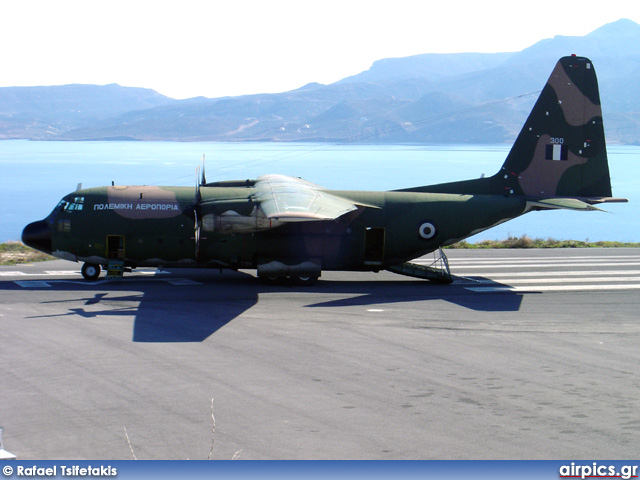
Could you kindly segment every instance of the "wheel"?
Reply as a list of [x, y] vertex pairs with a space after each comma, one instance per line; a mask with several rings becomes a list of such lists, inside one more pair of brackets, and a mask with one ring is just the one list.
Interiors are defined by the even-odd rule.
[[81, 272], [83, 277], [88, 281], [95, 281], [99, 277], [101, 270], [100, 265], [96, 264], [89, 263], [85, 263], [82, 267]]
[[317, 276], [294, 276], [292, 277], [292, 281], [295, 285], [304, 286], [311, 286], [315, 284], [317, 282], [318, 278]]
[[284, 280], [284, 277], [282, 277], [274, 275], [261, 275], [260, 274], [259, 279], [263, 285], [271, 286], [282, 285]]

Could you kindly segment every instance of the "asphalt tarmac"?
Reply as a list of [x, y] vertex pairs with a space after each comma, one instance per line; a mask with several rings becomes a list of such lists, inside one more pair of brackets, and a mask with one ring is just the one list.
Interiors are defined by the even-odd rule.
[[[325, 272], [315, 287], [263, 287], [251, 272], [173, 270], [169, 272], [137, 271], [121, 281], [84, 282], [79, 273], [80, 265], [62, 261], [0, 268], [0, 423], [4, 428], [4, 447], [20, 459], [131, 459], [132, 451], [138, 459], [207, 459], [214, 439], [213, 459], [378, 459], [636, 459], [640, 442], [640, 321], [640, 249], [579, 249], [571, 250], [448, 250], [452, 272], [462, 277], [447, 287], [392, 274]], [[211, 401], [216, 425], [213, 436]]]

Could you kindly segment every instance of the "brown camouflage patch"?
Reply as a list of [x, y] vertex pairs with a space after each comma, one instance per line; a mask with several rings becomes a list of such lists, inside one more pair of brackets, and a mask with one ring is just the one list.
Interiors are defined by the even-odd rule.
[[158, 219], [175, 217], [182, 214], [182, 210], [174, 192], [163, 189], [159, 187], [147, 186], [116, 186], [114, 187], [108, 187], [108, 202], [104, 204], [94, 204], [94, 210], [111, 210], [122, 217], [130, 219]]
[[532, 161], [529, 165], [519, 176], [519, 183], [525, 195], [546, 196], [550, 195], [552, 196], [556, 195], [559, 181], [566, 171], [570, 168], [576, 165], [583, 165], [587, 159], [571, 153], [570, 150], [567, 154], [567, 160], [550, 160], [546, 158], [546, 147], [551, 144], [551, 137], [548, 135], [542, 135], [537, 144]]
[[[561, 62], [558, 62], [552, 74], [549, 79], [548, 83], [554, 90], [557, 96], [566, 121], [570, 126], [578, 126], [586, 124], [592, 118], [602, 116], [601, 107], [592, 103], [579, 89], [571, 80], [565, 71]], [[580, 65], [575, 68], [587, 68], [586, 66]], [[575, 107], [582, 104], [582, 108]]]

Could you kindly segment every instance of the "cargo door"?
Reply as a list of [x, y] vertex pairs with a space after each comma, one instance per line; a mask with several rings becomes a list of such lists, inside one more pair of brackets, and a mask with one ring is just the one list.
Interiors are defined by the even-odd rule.
[[385, 228], [381, 227], [366, 227], [365, 230], [364, 253], [364, 264], [370, 266], [382, 266], [384, 259], [385, 233]]

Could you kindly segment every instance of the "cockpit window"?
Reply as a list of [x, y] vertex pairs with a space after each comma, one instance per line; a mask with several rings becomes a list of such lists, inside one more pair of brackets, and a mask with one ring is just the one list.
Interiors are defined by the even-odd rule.
[[63, 198], [55, 208], [54, 210], [57, 211], [64, 211], [66, 210], [69, 203], [64, 199]]
[[67, 197], [61, 200], [56, 209], [66, 212], [70, 212], [83, 210], [84, 202], [84, 197], [72, 196], [74, 197]]
[[68, 210], [81, 210], [83, 209], [84, 201], [84, 197], [73, 197], [73, 201], [69, 204]]

